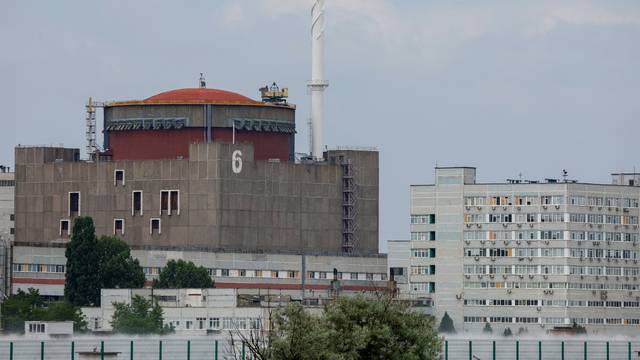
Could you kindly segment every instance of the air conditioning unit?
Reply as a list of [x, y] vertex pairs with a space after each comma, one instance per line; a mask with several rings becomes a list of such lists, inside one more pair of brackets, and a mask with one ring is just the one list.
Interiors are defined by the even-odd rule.
[[509, 208], [507, 206], [503, 206], [503, 210], [507, 211], [506, 210]]
[[524, 277], [524, 275], [520, 274], [519, 277], [521, 279], [525, 278]]
[[495, 277], [494, 274], [490, 274], [489, 277], [492, 279]]
[[491, 259], [492, 262], [495, 262], [496, 258], [492, 256]]
[[509, 242], [508, 240], [504, 240], [503, 242], [506, 246], [507, 244], [508, 246]]
[[516, 244], [519, 245], [521, 244], [521, 241], [520, 240], [516, 240]]
[[482, 225], [478, 223], [477, 225], [476, 223], [477, 228], [482, 228]]
[[477, 210], [482, 210], [482, 206], [477, 206]]
[[532, 279], [534, 278], [534, 275], [530, 274], [529, 273], [529, 278]]
[[535, 225], [533, 223], [529, 223], [529, 227], [531, 228]]
[[545, 240], [545, 244], [548, 245], [549, 245], [550, 241], [549, 240]]
[[522, 226], [521, 222], [520, 224], [519, 222], [517, 225], [518, 228], [521, 228]]
[[539, 305], [536, 309], [539, 313], [542, 309]]
[[521, 207], [519, 206], [518, 206], [515, 208], [519, 211], [521, 211]]
[[556, 210], [557, 209], [560, 209], [560, 205], [555, 205]]
[[469, 240], [465, 240], [465, 242], [468, 246], [470, 243], [470, 241]]
[[473, 225], [468, 223], [467, 223], [466, 226], [468, 228], [469, 228]]
[[508, 225], [507, 223], [503, 223], [502, 225], [505, 229]]
[[547, 205], [543, 205], [542, 208], [546, 210], [548, 207]]
[[534, 259], [531, 257], [526, 258], [529, 260], [527, 261], [531, 261]]
[[505, 274], [503, 274], [502, 277], [503, 279], [507, 279], [507, 275]]
[[492, 208], [491, 209], [495, 211], [497, 208], [496, 206], [492, 206]]
[[466, 210], [471, 210], [471, 206], [466, 206]]
[[527, 244], [531, 244], [531, 240], [527, 240]]
[[479, 256], [477, 255], [474, 257], [475, 261], [479, 261]]
[[512, 290], [511, 289], [507, 289], [507, 293], [510, 294], [512, 293]]
[[543, 275], [544, 280], [545, 279], [548, 279], [548, 275], [544, 274], [546, 275]]
[[478, 274], [477, 277], [478, 279], [482, 279], [483, 276], [480, 274]]
[[553, 294], [555, 292], [553, 290], [549, 290], [549, 294]]

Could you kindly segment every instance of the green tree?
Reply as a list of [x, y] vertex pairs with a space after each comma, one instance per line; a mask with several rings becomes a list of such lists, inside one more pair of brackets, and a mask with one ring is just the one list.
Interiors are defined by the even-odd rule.
[[114, 332], [118, 333], [133, 334], [163, 334], [171, 332], [171, 328], [167, 326], [163, 326], [163, 312], [161, 308], [158, 304], [152, 304], [152, 302], [139, 295], [134, 295], [131, 304], [121, 303], [112, 303], [115, 309], [111, 323]]
[[191, 261], [188, 262], [183, 260], [169, 260], [167, 264], [160, 272], [157, 279], [154, 279], [153, 286], [155, 288], [211, 288], [215, 285], [208, 273], [207, 269], [201, 266], [197, 266]]
[[455, 334], [456, 332], [453, 321], [450, 317], [446, 311], [441, 321], [438, 330], [438, 332], [443, 333]]
[[489, 322], [485, 322], [485, 325], [483, 329], [483, 333], [491, 334], [493, 331], [491, 326]]
[[575, 334], [580, 335], [588, 334], [584, 326], [579, 325], [574, 321], [572, 325], [572, 328]]
[[43, 315], [45, 304], [37, 289], [29, 288], [27, 292], [19, 289], [17, 293], [6, 298], [2, 304], [2, 316], [4, 329], [8, 332], [20, 333], [24, 332], [24, 322], [35, 320]]
[[95, 234], [95, 229], [92, 218], [88, 217], [77, 217], [74, 222], [71, 239], [66, 249], [65, 254], [67, 261], [66, 265], [65, 284], [65, 297], [72, 304], [77, 306], [98, 305], [100, 296], [99, 254]]
[[329, 328], [330, 349], [334, 351], [340, 359], [437, 359], [440, 347], [440, 341], [437, 334], [433, 329], [433, 318], [413, 311], [409, 307], [391, 299], [372, 299], [361, 296], [354, 297], [341, 297], [325, 309], [325, 318]]
[[504, 337], [509, 337], [513, 335], [512, 331], [511, 330], [508, 326], [504, 331], [503, 334]]
[[100, 290], [104, 288], [142, 288], [145, 283], [145, 277], [142, 269], [137, 259], [132, 258], [129, 247], [124, 241], [112, 236], [104, 236], [96, 238], [93, 220], [89, 217], [80, 217], [75, 220], [71, 241], [68, 245], [65, 253], [67, 260], [67, 267], [65, 279], [65, 298], [75, 306], [95, 306], [100, 305]]
[[137, 259], [132, 258], [128, 244], [116, 237], [112, 236], [101, 236], [98, 241], [98, 249], [100, 262], [99, 268], [101, 288], [142, 288], [145, 284], [145, 275]]
[[[360, 296], [339, 298], [325, 307], [322, 313], [316, 314], [298, 304], [291, 304], [287, 307], [276, 311], [269, 318], [271, 326], [266, 339], [255, 336], [242, 335], [241, 331], [232, 332], [232, 344], [235, 334], [246, 344], [253, 358], [267, 360], [317, 360], [324, 359], [357, 360], [361, 359], [424, 360], [437, 359], [442, 342], [433, 328], [433, 318], [413, 310], [399, 302], [389, 299], [373, 299]], [[264, 333], [258, 330], [256, 334]]]
[[40, 295], [38, 290], [31, 288], [27, 292], [20, 290], [15, 294], [8, 297], [2, 304], [2, 317], [4, 321], [4, 329], [9, 332], [15, 332], [20, 333], [24, 332], [24, 321], [74, 321], [74, 331], [86, 331], [86, 321], [80, 309], [64, 301], [60, 301], [46, 304]]

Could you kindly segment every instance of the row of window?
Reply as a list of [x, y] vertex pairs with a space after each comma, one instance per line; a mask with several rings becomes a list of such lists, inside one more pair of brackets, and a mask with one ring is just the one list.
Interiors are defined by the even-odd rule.
[[[291, 270], [259, 270], [212, 268], [207, 268], [208, 272], [211, 277], [232, 277], [265, 278], [272, 278], [295, 279], [300, 278], [300, 272]], [[375, 281], [383, 281], [387, 280], [387, 274], [377, 273], [368, 273], [348, 272], [350, 273], [337, 272], [337, 280], [352, 280]], [[307, 279], [323, 279], [334, 280], [334, 273], [322, 271], [307, 271]], [[143, 272], [148, 276], [157, 276], [163, 268], [157, 267], [143, 267]]]
[[[125, 235], [125, 219], [113, 219], [113, 235]], [[149, 221], [149, 234], [161, 234], [161, 218], [151, 218]], [[64, 237], [68, 237], [71, 231], [70, 228], [70, 219], [62, 219], [59, 223], [59, 235]]]
[[464, 256], [469, 257], [562, 257], [586, 258], [603, 259], [613, 259], [638, 260], [638, 251], [634, 250], [609, 249], [595, 248], [512, 248], [508, 247], [506, 248], [464, 248]]
[[553, 303], [549, 300], [535, 299], [464, 299], [464, 306], [524, 306], [539, 307], [546, 306], [579, 307], [597, 307], [620, 308], [640, 308], [640, 301], [612, 301], [590, 300], [559, 300], [559, 303]]
[[13, 272], [21, 272], [42, 273], [65, 273], [65, 265], [40, 264], [15, 263], [13, 265]]
[[[160, 204], [159, 215], [180, 215], [180, 190], [160, 190]], [[69, 192], [68, 203], [68, 213], [69, 217], [79, 216], [81, 213], [81, 192]], [[137, 190], [132, 192], [131, 213], [132, 216], [138, 215], [143, 216], [143, 191]]]
[[430, 265], [426, 266], [412, 266], [411, 269], [411, 274], [414, 275], [435, 275], [436, 272], [435, 265]]
[[411, 215], [410, 222], [411, 220], [411, 224], [435, 224], [435, 214], [425, 214], [423, 215]]
[[412, 253], [412, 257], [417, 258], [435, 258], [436, 256], [436, 249], [434, 248], [416, 248], [411, 250]]
[[497, 223], [502, 224], [514, 223], [518, 224], [529, 223], [564, 223], [566, 222], [592, 224], [631, 225], [638, 225], [638, 216], [626, 215], [613, 215], [595, 214], [573, 213], [548, 212], [544, 213], [492, 213], [488, 214], [476, 213], [464, 213], [463, 218], [465, 224]]
[[581, 318], [583, 319], [575, 318], [545, 317], [525, 317], [481, 316], [464, 316], [464, 323], [483, 323], [487, 322], [492, 323], [522, 323], [545, 324], [551, 324], [558, 325], [562, 324], [566, 325], [574, 323], [580, 324], [599, 325], [640, 325], [640, 318]]
[[600, 276], [636, 276], [640, 275], [640, 267], [621, 267], [599, 266], [580, 266], [558, 265], [464, 265], [464, 275], [489, 275], [493, 274], [500, 275], [577, 275]]
[[414, 291], [418, 292], [435, 293], [436, 288], [435, 283], [436, 282], [412, 282], [411, 285]]
[[[521, 206], [544, 205], [565, 205], [565, 197], [561, 195], [544, 195], [540, 196], [534, 195], [520, 195], [518, 196], [468, 196], [464, 198], [464, 202], [465, 206], [482, 206], [486, 205], [493, 206], [508, 206], [512, 205]], [[638, 208], [640, 204], [639, 200], [635, 198], [601, 197], [593, 196], [570, 196], [568, 200], [567, 204], [577, 206], [600, 206], [630, 208]]]
[[434, 231], [431, 231], [427, 232], [411, 232], [411, 240], [414, 241], [432, 241], [436, 240], [436, 232]]
[[166, 319], [164, 323], [175, 329], [185, 330], [203, 330], [207, 329], [212, 330], [257, 330], [262, 328], [262, 323], [261, 318], [243, 317], [212, 317], [208, 318], [204, 317], [198, 317], [187, 320], [176, 320]]
[[516, 231], [507, 230], [503, 231], [464, 231], [463, 236], [464, 240], [565, 240], [580, 240], [601, 241], [630, 242], [639, 241], [639, 233], [619, 232], [605, 232], [583, 231], [547, 230], [542, 231], [534, 230]]
[[560, 289], [583, 290], [620, 290], [631, 291], [640, 289], [640, 284], [634, 283], [629, 284], [623, 283], [615, 283], [611, 282], [605, 283], [577, 283], [555, 282], [508, 282], [492, 281], [488, 282], [482, 281], [478, 282], [472, 281], [465, 281], [463, 285], [464, 288], [473, 289], [546, 289]]

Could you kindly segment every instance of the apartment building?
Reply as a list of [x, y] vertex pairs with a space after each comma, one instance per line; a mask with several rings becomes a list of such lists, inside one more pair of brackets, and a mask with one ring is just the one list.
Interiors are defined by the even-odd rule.
[[490, 322], [494, 330], [508, 327], [515, 331], [521, 328], [542, 331], [575, 323], [585, 326], [590, 333], [606, 333], [637, 334], [640, 329], [640, 254], [638, 220], [639, 215], [640, 187], [635, 180], [638, 174], [613, 174], [612, 184], [581, 183], [571, 180], [547, 179], [543, 181], [510, 180], [504, 183], [476, 183], [476, 169], [469, 167], [438, 167], [435, 184], [411, 186], [411, 224], [409, 284], [411, 297], [432, 299], [434, 314], [440, 319], [446, 311], [452, 317], [458, 330], [480, 330], [486, 322]]
[[14, 199], [15, 179], [14, 177], [15, 173], [10, 171], [12, 169], [0, 164], [0, 302], [9, 292], [10, 258], [10, 245], [13, 241], [15, 232]]

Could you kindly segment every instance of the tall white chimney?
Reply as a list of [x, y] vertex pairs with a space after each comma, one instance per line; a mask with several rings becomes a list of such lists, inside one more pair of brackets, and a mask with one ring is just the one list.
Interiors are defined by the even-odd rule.
[[311, 128], [312, 136], [311, 153], [314, 159], [319, 160], [323, 160], [323, 148], [324, 144], [323, 137], [323, 124], [324, 90], [328, 86], [328, 82], [324, 78], [324, 38], [325, 18], [324, 14], [325, 8], [325, 0], [316, 0], [311, 10], [312, 26], [311, 24], [312, 47], [312, 76], [308, 84], [311, 95]]

